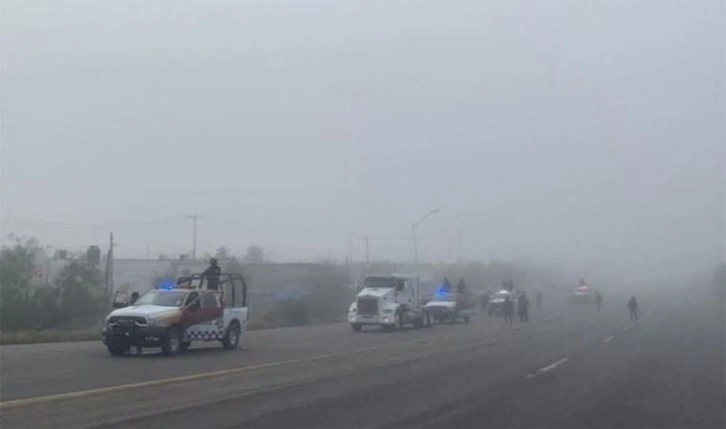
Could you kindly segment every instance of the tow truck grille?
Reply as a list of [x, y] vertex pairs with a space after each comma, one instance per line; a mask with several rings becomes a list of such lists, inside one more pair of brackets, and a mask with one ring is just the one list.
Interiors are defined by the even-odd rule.
[[358, 314], [365, 315], [373, 315], [378, 314], [378, 300], [374, 298], [358, 298], [357, 306], [357, 310]]

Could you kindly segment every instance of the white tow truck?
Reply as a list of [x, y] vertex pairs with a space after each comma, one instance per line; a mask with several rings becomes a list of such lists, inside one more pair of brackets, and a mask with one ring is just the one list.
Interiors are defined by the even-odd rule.
[[418, 328], [431, 326], [431, 317], [422, 302], [418, 277], [413, 275], [394, 274], [390, 275], [365, 276], [364, 287], [358, 294], [355, 301], [349, 306], [348, 320], [354, 332], [360, 332], [364, 326], [374, 325], [379, 326], [388, 331], [396, 330], [408, 325]]

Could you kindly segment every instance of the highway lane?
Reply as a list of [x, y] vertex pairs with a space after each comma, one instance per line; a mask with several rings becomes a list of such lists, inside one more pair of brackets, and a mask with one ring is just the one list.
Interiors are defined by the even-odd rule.
[[[253, 331], [244, 334], [240, 349], [235, 351], [224, 351], [218, 342], [196, 344], [183, 357], [170, 359], [161, 355], [158, 349], [150, 349], [140, 357], [111, 358], [100, 341], [76, 343], [55, 343], [30, 345], [0, 346], [0, 371], [3, 375], [0, 398], [4, 401], [153, 380], [263, 364], [339, 352], [344, 352], [383, 345], [391, 341], [391, 335], [374, 328], [368, 328], [360, 335], [353, 335], [347, 322], [332, 324]], [[406, 329], [403, 334], [409, 339], [428, 338], [433, 334], [428, 330], [418, 330]], [[548, 307], [540, 316], [540, 322], [561, 316], [556, 307]], [[496, 319], [484, 318], [481, 322], [488, 328], [498, 326]], [[439, 326], [444, 331], [455, 327]]]
[[[644, 320], [634, 326], [625, 319], [624, 308], [612, 306], [599, 315], [579, 307], [568, 313], [554, 307], [535, 314], [531, 325], [505, 326], [499, 319], [483, 319], [469, 325], [439, 326], [431, 330], [410, 330], [389, 334], [353, 334], [345, 324], [265, 332], [267, 343], [254, 342], [255, 348], [229, 354], [212, 350], [171, 359], [153, 357], [112, 359], [85, 344], [77, 346], [77, 358], [100, 365], [145, 365], [149, 362], [165, 362], [179, 372], [189, 367], [201, 372], [202, 357], [210, 359], [210, 367], [247, 370], [195, 379], [0, 409], [4, 427], [251, 427], [268, 428], [291, 427], [331, 428], [344, 427], [572, 427], [658, 427], [706, 427], [723, 422], [723, 409], [713, 404], [723, 399], [723, 323], [714, 309], [701, 316], [674, 311], [682, 306], [673, 302], [652, 306]], [[680, 416], [680, 420], [657, 420], [656, 414], [669, 409], [668, 417]], [[314, 353], [325, 342], [334, 354]], [[93, 385], [115, 385], [120, 380], [107, 378]], [[243, 354], [258, 351], [257, 366]], [[30, 396], [48, 390], [43, 384], [35, 383], [36, 389]], [[160, 379], [159, 374], [147, 374], [149, 379]], [[279, 360], [282, 356], [294, 356], [287, 362]], [[645, 410], [633, 414], [642, 403]]]

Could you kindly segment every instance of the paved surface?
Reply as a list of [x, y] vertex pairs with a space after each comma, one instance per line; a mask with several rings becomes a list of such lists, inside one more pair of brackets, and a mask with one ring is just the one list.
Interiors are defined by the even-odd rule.
[[2, 428], [114, 427], [174, 428], [451, 428], [724, 428], [724, 323], [722, 306], [706, 297], [684, 295], [643, 301], [644, 316], [637, 324], [627, 321], [624, 306], [611, 304], [598, 315], [591, 308], [551, 306], [533, 311], [531, 324], [506, 325], [498, 318], [481, 317], [468, 325], [450, 325], [391, 333], [369, 332], [354, 335], [345, 324], [251, 332], [242, 350], [230, 352], [213, 345], [170, 359], [154, 353], [139, 357], [109, 358], [100, 342], [0, 347], [2, 378]]

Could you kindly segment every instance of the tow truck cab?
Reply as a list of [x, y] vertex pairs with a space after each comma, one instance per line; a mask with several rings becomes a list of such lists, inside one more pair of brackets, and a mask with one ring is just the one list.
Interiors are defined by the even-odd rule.
[[359, 332], [363, 326], [370, 325], [380, 326], [386, 330], [394, 330], [409, 324], [416, 328], [431, 325], [431, 319], [422, 303], [418, 276], [411, 275], [393, 274], [389, 275], [365, 276], [364, 287], [358, 294], [355, 301], [349, 306], [348, 319], [354, 332]]

